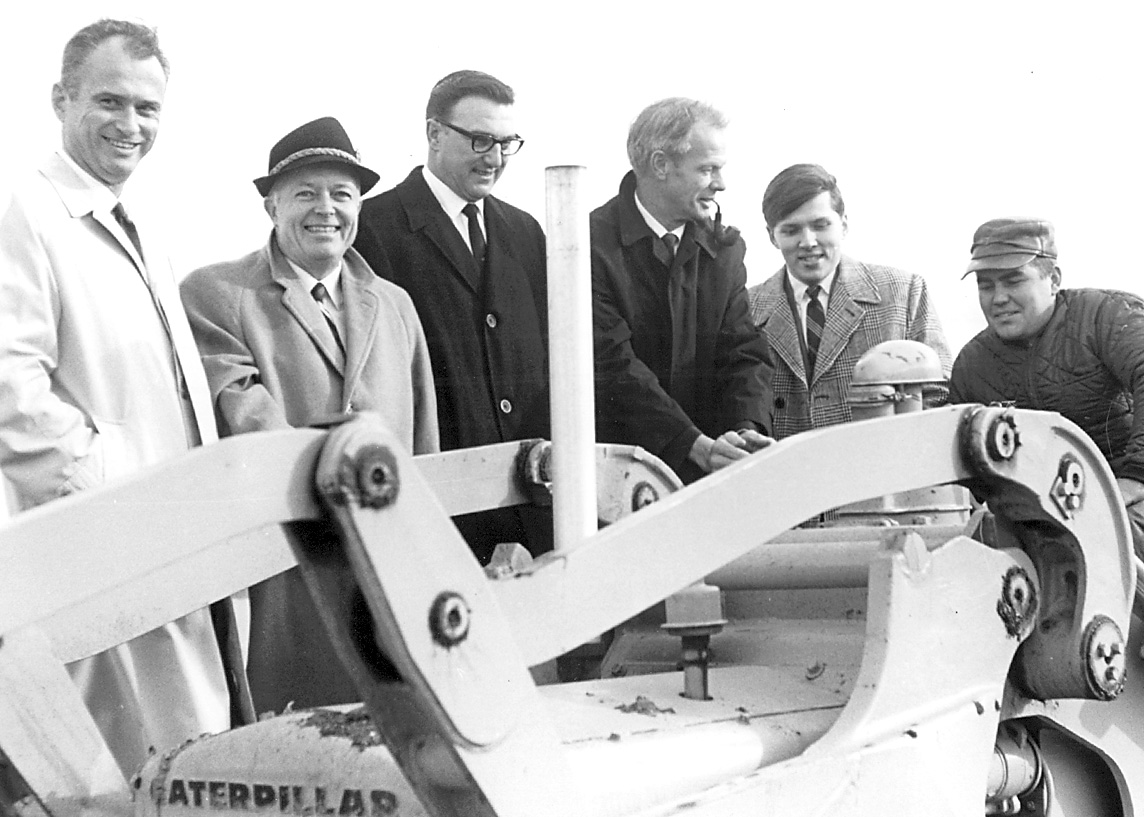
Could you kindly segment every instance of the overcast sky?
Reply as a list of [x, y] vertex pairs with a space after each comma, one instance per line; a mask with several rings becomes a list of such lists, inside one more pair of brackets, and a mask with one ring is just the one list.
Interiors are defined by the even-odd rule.
[[35, 166], [58, 142], [58, 126], [49, 103], [63, 45], [72, 32], [99, 16], [125, 16], [156, 24], [173, 67], [159, 141], [126, 189], [125, 200], [162, 213], [172, 254], [183, 270], [242, 254], [264, 243], [269, 224], [250, 180], [265, 173], [269, 146], [295, 126], [323, 114], [339, 117], [385, 190], [424, 160], [424, 106], [431, 84], [453, 69], [476, 68], [495, 74], [516, 88], [518, 129], [528, 142], [501, 179], [496, 194], [532, 212], [544, 224], [544, 167], [554, 164], [586, 164], [592, 205], [611, 197], [626, 166], [624, 143], [629, 123], [646, 103], [672, 94], [704, 98], [723, 108], [731, 120], [723, 212], [747, 237], [749, 280], [755, 284], [779, 268], [780, 256], [767, 240], [760, 209], [761, 193], [774, 173], [795, 162], [819, 162], [839, 178], [850, 218], [849, 253], [863, 260], [894, 265], [926, 276], [954, 349], [982, 327], [972, 283], [959, 281], [976, 224], [1002, 215], [1038, 215], [1056, 222], [1065, 286], [1093, 285], [1141, 291], [1139, 252], [1126, 254], [1144, 222], [1139, 38], [1144, 17], [1140, 2], [737, 2], [455, 2], [231, 2], [165, 3], [52, 0], [6, 9], [0, 28], [0, 74], [6, 107], [0, 182]]

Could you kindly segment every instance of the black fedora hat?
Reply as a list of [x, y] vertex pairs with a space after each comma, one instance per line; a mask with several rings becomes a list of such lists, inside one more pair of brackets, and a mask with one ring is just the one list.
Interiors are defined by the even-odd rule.
[[363, 194], [369, 191], [379, 180], [379, 175], [363, 165], [346, 132], [338, 120], [332, 117], [323, 117], [304, 124], [288, 134], [276, 143], [270, 152], [267, 175], [253, 181], [258, 191], [264, 197], [268, 195], [274, 184], [283, 174], [306, 165], [335, 163], [346, 165], [348, 171], [354, 174], [358, 180]]

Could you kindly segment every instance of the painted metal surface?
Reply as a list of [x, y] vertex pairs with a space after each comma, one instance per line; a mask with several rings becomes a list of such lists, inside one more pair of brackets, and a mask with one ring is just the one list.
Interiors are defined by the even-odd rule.
[[[293, 558], [261, 554], [260, 529], [298, 549], [334, 640], [357, 651], [356, 677], [369, 710], [387, 714], [381, 733], [428, 814], [600, 813], [576, 781], [578, 768], [606, 768], [609, 758], [670, 756], [709, 744], [674, 730], [636, 741], [644, 747], [617, 752], [609, 737], [570, 742], [558, 717], [532, 684], [525, 667], [558, 654], [723, 566], [799, 521], [843, 502], [955, 480], [987, 499], [997, 518], [979, 541], [962, 536], [931, 544], [909, 530], [884, 545], [871, 561], [862, 664], [841, 712], [833, 705], [793, 755], [772, 754], [730, 722], [708, 724], [713, 734], [744, 734], [738, 748], [664, 800], [639, 778], [616, 796], [629, 814], [756, 814], [760, 809], [796, 813], [980, 813], [998, 721], [1007, 714], [1041, 718], [1102, 744], [1091, 725], [1108, 713], [1134, 657], [1125, 654], [1136, 567], [1115, 482], [1090, 441], [1056, 415], [961, 406], [824, 430], [786, 440], [634, 513], [628, 512], [575, 550], [536, 561], [530, 571], [496, 583], [485, 581], [448, 519], [448, 511], [411, 458], [368, 421], [356, 420], [330, 433], [300, 432], [193, 452], [186, 462], [20, 517], [1, 532], [0, 577], [17, 575], [41, 588], [55, 579], [61, 559], [90, 548], [93, 535], [127, 549], [133, 560], [112, 564], [81, 563], [92, 575], [64, 581], [57, 597], [20, 589], [0, 594], [0, 637], [47, 633], [54, 657], [33, 650], [34, 664], [130, 635], [259, 579]], [[344, 562], [306, 551], [284, 523], [318, 514], [310, 486], [316, 467], [322, 499], [346, 546]], [[96, 781], [79, 776], [62, 795], [43, 792], [49, 812], [74, 813], [97, 792]], [[365, 606], [330, 596], [330, 576], [349, 569], [358, 581]], [[1141, 752], [1125, 726], [1115, 767], [1133, 775]], [[519, 480], [516, 450], [493, 457], [506, 485]], [[363, 615], [375, 630], [376, 650], [350, 634]], [[843, 446], [854, 456], [828, 470], [814, 465]], [[0, 750], [9, 751], [20, 734], [0, 730]], [[60, 734], [58, 716], [45, 712], [46, 734]], [[599, 682], [637, 688], [646, 677]], [[624, 478], [635, 507], [641, 481]], [[811, 711], [796, 704], [786, 714], [797, 721]], [[774, 681], [752, 666], [753, 685]], [[263, 446], [266, 459], [239, 457]], [[96, 631], [76, 641], [72, 628]], [[643, 468], [633, 456], [622, 467]]]

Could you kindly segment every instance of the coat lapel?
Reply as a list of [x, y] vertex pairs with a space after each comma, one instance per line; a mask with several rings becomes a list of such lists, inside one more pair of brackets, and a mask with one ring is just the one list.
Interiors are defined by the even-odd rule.
[[345, 361], [320, 308], [304, 289], [299, 279], [277, 246], [273, 234], [267, 247], [271, 276], [282, 288], [282, 304], [286, 310], [310, 338], [330, 365], [344, 377], [345, 369]]
[[802, 334], [791, 309], [785, 285], [785, 270], [781, 270], [763, 283], [752, 298], [752, 310], [755, 314], [755, 322], [764, 326], [770, 347], [792, 372], [806, 381], [806, 373]]
[[821, 373], [828, 371], [846, 347], [869, 306], [879, 303], [881, 298], [876, 286], [863, 269], [844, 257], [840, 263], [830, 294], [828, 308], [816, 366], [816, 381]]
[[422, 169], [415, 168], [399, 187], [399, 197], [406, 214], [410, 230], [414, 232], [423, 232], [447, 259], [455, 272], [475, 292], [480, 291], [480, 271], [472, 254], [457, 230], [450, 221], [422, 175]]
[[364, 369], [378, 332], [379, 301], [378, 295], [368, 284], [376, 277], [355, 249], [351, 249], [346, 253], [342, 279], [343, 307], [347, 333], [344, 402], [350, 401]]

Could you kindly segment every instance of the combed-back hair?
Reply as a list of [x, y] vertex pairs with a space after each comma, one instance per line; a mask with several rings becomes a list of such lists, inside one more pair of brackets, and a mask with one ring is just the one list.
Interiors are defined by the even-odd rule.
[[437, 81], [430, 93], [426, 110], [426, 119], [446, 119], [450, 117], [456, 104], [466, 98], [473, 96], [480, 97], [501, 105], [513, 105], [515, 100], [513, 89], [502, 81], [488, 74], [473, 70], [458, 70]]
[[676, 162], [691, 149], [690, 138], [693, 128], [699, 124], [706, 124], [716, 129], [724, 129], [727, 125], [727, 117], [709, 103], [682, 97], [671, 97], [652, 103], [640, 113], [630, 126], [627, 143], [628, 156], [631, 166], [638, 176], [650, 171], [652, 155], [659, 150]]
[[70, 95], [75, 93], [80, 85], [80, 76], [84, 63], [93, 51], [105, 41], [114, 37], [124, 37], [124, 49], [133, 59], [142, 60], [154, 57], [158, 60], [166, 77], [170, 75], [170, 64], [160, 48], [156, 29], [135, 22], [105, 18], [83, 27], [71, 37], [64, 48], [61, 71], [61, 86]]
[[845, 215], [845, 205], [836, 178], [817, 164], [795, 164], [781, 171], [768, 185], [763, 196], [762, 209], [767, 228], [773, 230], [775, 226], [809, 201], [824, 192], [829, 192], [832, 208], [841, 216]]

